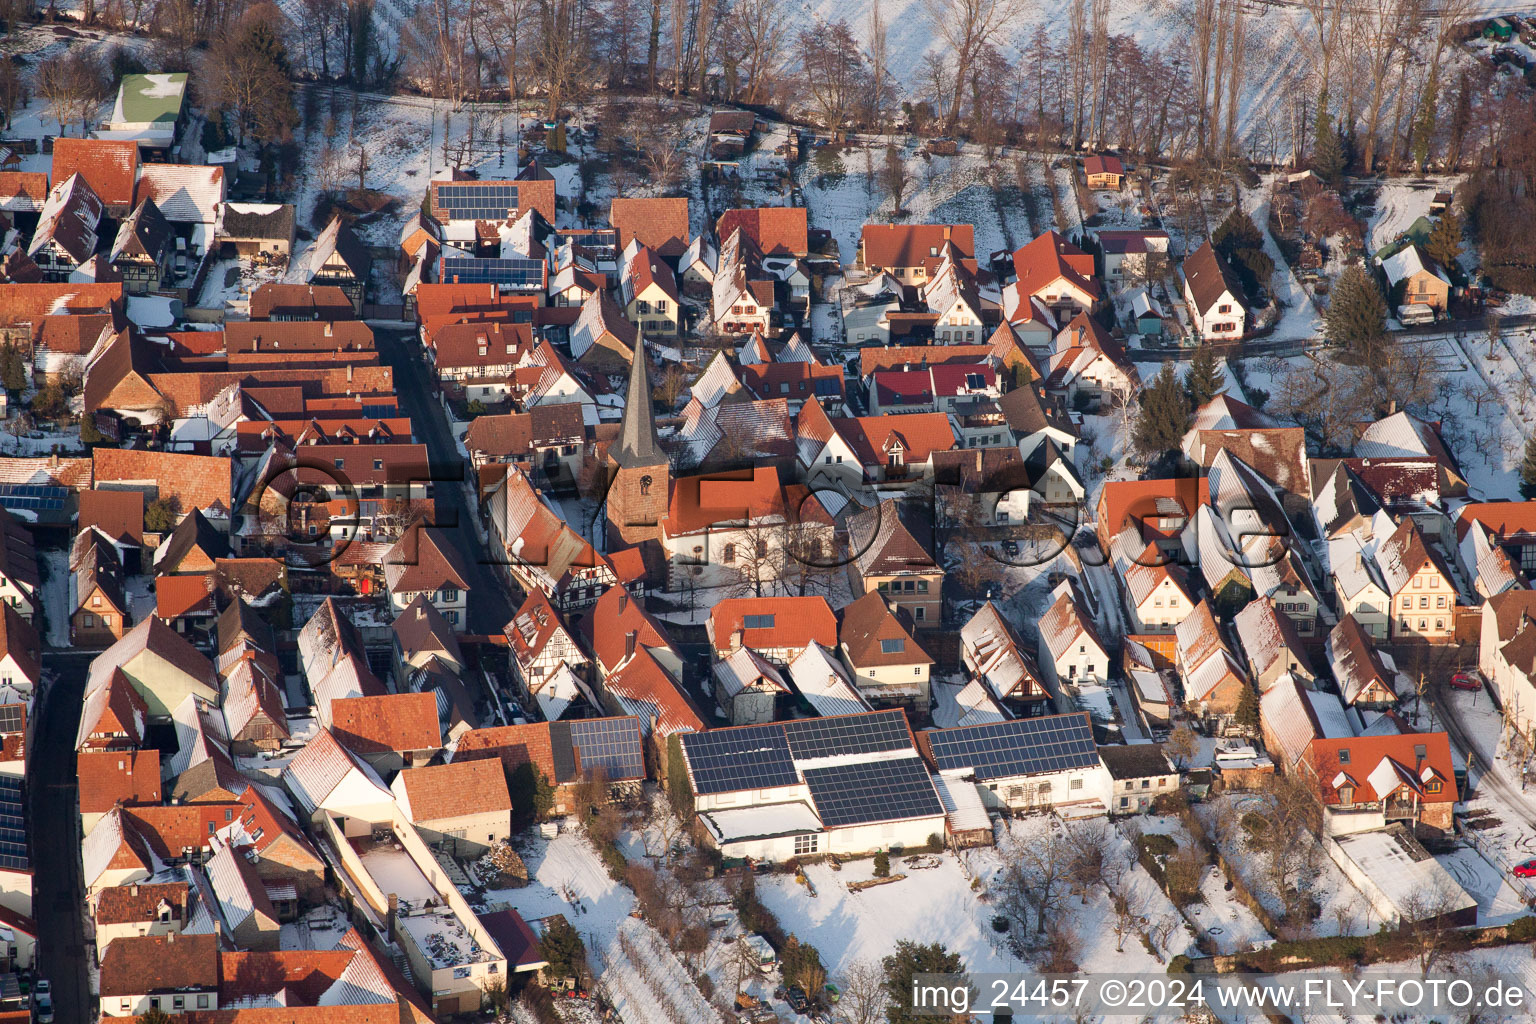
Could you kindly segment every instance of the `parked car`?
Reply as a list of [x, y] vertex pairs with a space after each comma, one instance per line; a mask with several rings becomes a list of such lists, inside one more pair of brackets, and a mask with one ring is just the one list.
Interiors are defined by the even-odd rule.
[[786, 994], [786, 1000], [794, 1011], [799, 1014], [803, 1014], [809, 1011], [809, 1002], [803, 990], [798, 987], [788, 987]]
[[1514, 875], [1521, 878], [1536, 878], [1536, 859], [1531, 859], [1515, 866], [1513, 870]]
[[37, 1024], [53, 1024], [55, 1016], [50, 994], [42, 992], [34, 992], [34, 1019]]
[[1012, 557], [1017, 557], [1020, 553], [1020, 546], [1016, 540], [1010, 538], [1004, 540], [1002, 546], [1005, 555]]
[[1476, 672], [1470, 671], [1461, 671], [1454, 674], [1450, 680], [1450, 685], [1458, 689], [1470, 691], [1478, 691], [1482, 689], [1482, 680]]

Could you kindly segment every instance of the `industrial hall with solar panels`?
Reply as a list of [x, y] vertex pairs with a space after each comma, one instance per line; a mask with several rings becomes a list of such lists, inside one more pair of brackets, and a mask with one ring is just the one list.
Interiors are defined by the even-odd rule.
[[879, 849], [919, 847], [949, 830], [963, 809], [1030, 809], [1077, 804], [1102, 811], [1111, 798], [1112, 779], [1099, 757], [1089, 717], [1081, 712], [947, 729], [929, 729], [913, 735], [904, 712], [895, 709], [716, 729], [682, 735], [680, 745], [699, 823], [712, 844], [726, 857], [773, 861], [819, 854], [857, 854]]

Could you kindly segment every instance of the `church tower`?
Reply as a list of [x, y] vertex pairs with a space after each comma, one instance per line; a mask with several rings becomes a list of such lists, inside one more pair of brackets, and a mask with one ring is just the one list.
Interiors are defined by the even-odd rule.
[[637, 336], [622, 423], [618, 439], [609, 452], [611, 480], [606, 499], [608, 546], [614, 549], [659, 538], [661, 521], [668, 507], [671, 479], [669, 457], [662, 447], [656, 429], [643, 341]]

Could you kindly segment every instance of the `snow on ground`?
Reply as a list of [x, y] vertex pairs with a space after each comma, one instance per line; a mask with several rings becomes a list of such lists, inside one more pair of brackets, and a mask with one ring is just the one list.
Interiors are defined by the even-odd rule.
[[[957, 156], [918, 157], [914, 151], [906, 154], [905, 161], [910, 182], [902, 203], [905, 223], [965, 223], [974, 225], [976, 253], [979, 259], [1008, 247], [997, 193], [992, 187], [992, 168], [998, 169], [1000, 185], [1013, 179], [1005, 156], [988, 163], [978, 147], [965, 146]], [[891, 197], [879, 183], [887, 144], [904, 142], [900, 137], [862, 136], [852, 141], [857, 145], [839, 154], [842, 174], [824, 175], [820, 158], [812, 156], [796, 169], [806, 198], [811, 228], [828, 230], [839, 247], [840, 260], [846, 265], [853, 263], [861, 230], [865, 223], [885, 223], [891, 220]], [[1015, 237], [1012, 242], [1017, 247], [1030, 239]]]
[[[921, 864], [937, 860], [937, 867], [913, 867], [904, 856], [892, 858], [891, 871], [908, 877], [852, 894], [846, 885], [872, 878], [872, 860], [846, 862], [839, 871], [826, 864], [809, 865], [806, 873], [818, 892], [814, 898], [790, 876], [776, 875], [759, 880], [758, 895], [790, 933], [818, 948], [833, 978], [857, 960], [877, 961], [903, 939], [939, 943], [962, 956], [967, 970], [981, 972], [1016, 970], [1022, 967], [990, 925], [995, 913], [983, 900], [987, 886], [1017, 854], [1020, 845], [1041, 841], [1047, 834], [1068, 828], [1059, 818], [1042, 814], [1015, 820], [999, 827], [1001, 845], [915, 859]], [[1096, 890], [1085, 899], [1074, 897], [1064, 901], [1059, 912], [1068, 915], [1079, 946], [1076, 960], [1083, 971], [1163, 972], [1165, 960], [1192, 948], [1193, 936], [1183, 927], [1172, 928], [1160, 963], [1135, 934], [1128, 935], [1117, 952], [1106, 892]], [[1138, 864], [1128, 869], [1134, 899], [1148, 923], [1177, 917], [1177, 911]], [[1130, 846], [1122, 834], [1110, 827], [1110, 858], [1125, 864], [1130, 861]], [[980, 879], [980, 888], [972, 889], [972, 878]]]
[[1528, 912], [1524, 900], [1501, 870], [1490, 862], [1473, 847], [1461, 847], [1449, 853], [1437, 855], [1436, 859], [1478, 903], [1478, 924], [1483, 925], [1504, 924]]
[[[1375, 930], [1378, 923], [1369, 917], [1369, 903], [1320, 847], [1314, 851], [1314, 868], [1306, 878], [1296, 880], [1318, 903], [1320, 916], [1309, 925], [1311, 935], [1367, 934]], [[1268, 851], [1250, 846], [1242, 829], [1238, 828], [1235, 835], [1223, 836], [1213, 820], [1213, 813], [1221, 803], [1230, 801], [1237, 813], [1233, 819], [1250, 809], [1263, 812], [1263, 800], [1257, 795], [1238, 792], [1200, 804], [1197, 811], [1206, 823], [1208, 831], [1223, 849], [1227, 862], [1235, 868], [1267, 910], [1278, 918], [1284, 913], [1283, 903], [1264, 880], [1271, 871]]]
[[531, 835], [519, 850], [530, 875], [530, 884], [522, 888], [489, 891], [485, 901], [507, 903], [529, 922], [557, 914], [563, 914], [585, 941], [592, 967], [625, 1024], [717, 1024], [720, 1016], [703, 998], [680, 963], [650, 925], [629, 916], [635, 905], [633, 892], [609, 876], [594, 847], [583, 834], [568, 827], [551, 841]]
[[1393, 242], [1420, 217], [1428, 217], [1430, 204], [1436, 192], [1442, 189], [1453, 189], [1458, 178], [1420, 179], [1412, 181], [1387, 181], [1381, 185], [1377, 196], [1374, 214], [1367, 221], [1367, 248], [1372, 254]]
[[345, 912], [339, 908], [328, 904], [311, 910], [298, 919], [281, 925], [279, 937], [280, 950], [326, 950], [335, 948], [345, 937], [350, 927]]
[[1063, 220], [1057, 227], [1069, 238], [1076, 238], [1081, 232], [1083, 226], [1081, 212], [1077, 199], [1074, 181], [1075, 170], [1071, 162], [1063, 160], [1062, 165], [1053, 168], [1053, 182]]
[[69, 567], [69, 552], [61, 549], [46, 549], [38, 552], [46, 578], [43, 585], [42, 601], [47, 627], [46, 644], [51, 647], [61, 648], [70, 646], [70, 622], [72, 579]]
[[1320, 317], [1308, 294], [1297, 279], [1270, 232], [1269, 225], [1269, 210], [1272, 192], [1268, 181], [1255, 188], [1242, 190], [1242, 207], [1258, 227], [1264, 239], [1264, 251], [1273, 260], [1275, 269], [1270, 281], [1271, 300], [1279, 303], [1283, 310], [1281, 321], [1276, 329], [1266, 340], [1277, 341], [1310, 339], [1319, 335], [1321, 328]]
[[1210, 865], [1203, 876], [1200, 889], [1202, 900], [1185, 908], [1187, 915], [1214, 945], [1219, 953], [1232, 953], [1269, 944], [1271, 937], [1251, 910], [1225, 889], [1226, 878], [1218, 867]]
[[833, 977], [858, 959], [877, 961], [904, 938], [923, 943], [938, 941], [962, 956], [969, 971], [1003, 971], [1016, 968], [1018, 962], [992, 943], [991, 914], [970, 887], [977, 868], [962, 866], [982, 864], [995, 856], [995, 851], [982, 849], [942, 855], [938, 867], [919, 870], [904, 867], [904, 858], [892, 857], [891, 873], [907, 872], [907, 878], [854, 893], [846, 889], [847, 884], [873, 878], [873, 860], [850, 861], [836, 871], [827, 863], [810, 865], [805, 871], [819, 894], [814, 898], [789, 875], [776, 875], [760, 879], [757, 890], [761, 901], [778, 916], [786, 931], [816, 947]]

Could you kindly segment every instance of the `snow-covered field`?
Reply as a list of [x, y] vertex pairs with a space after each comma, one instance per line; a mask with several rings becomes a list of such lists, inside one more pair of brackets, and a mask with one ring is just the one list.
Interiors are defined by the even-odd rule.
[[[1024, 845], [1041, 842], [1047, 834], [1070, 827], [1051, 815], [1034, 815], [999, 826], [999, 845], [940, 855], [936, 867], [908, 866], [906, 857], [892, 857], [891, 871], [908, 877], [853, 893], [846, 886], [872, 877], [872, 860], [851, 861], [837, 870], [826, 864], [811, 865], [806, 872], [818, 892], [814, 898], [791, 877], [774, 875], [759, 882], [758, 895], [788, 930], [818, 948], [833, 977], [857, 961], [877, 961], [905, 938], [924, 943], [937, 941], [962, 957], [968, 970], [978, 972], [1017, 971], [1026, 965], [1013, 956], [991, 923], [996, 911], [985, 902], [988, 887]], [[1135, 933], [1127, 936], [1117, 952], [1107, 894], [1102, 890], [1063, 900], [1059, 913], [1066, 915], [1077, 945], [1077, 962], [1081, 971], [1162, 972], [1169, 957], [1193, 949], [1193, 937], [1183, 925], [1169, 929], [1168, 946], [1155, 958]], [[1140, 866], [1132, 864], [1126, 874], [1145, 929], [1164, 919], [1177, 919], [1178, 913]], [[1131, 847], [1123, 835], [1111, 827], [1109, 858], [1131, 863]], [[918, 857], [919, 865], [936, 858]]]

